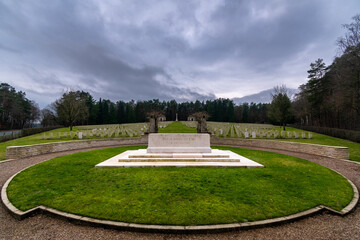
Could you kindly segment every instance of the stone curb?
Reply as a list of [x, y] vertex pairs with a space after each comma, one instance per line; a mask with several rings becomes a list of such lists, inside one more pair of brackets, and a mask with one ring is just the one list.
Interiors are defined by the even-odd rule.
[[0, 164], [3, 163], [4, 163], [16, 160], [22, 160], [20, 159], [8, 159], [4, 160], [0, 160]]
[[359, 193], [357, 187], [347, 178], [338, 172], [330, 169], [345, 178], [351, 184], [353, 191], [353, 197], [349, 204], [339, 212], [329, 207], [321, 205], [315, 207], [302, 212], [282, 217], [251, 222], [224, 224], [189, 226], [173, 225], [153, 225], [130, 223], [102, 220], [68, 213], [44, 206], [41, 205], [32, 209], [26, 211], [22, 211], [13, 206], [9, 200], [7, 194], [7, 187], [14, 177], [23, 171], [35, 165], [34, 164], [16, 173], [6, 181], [1, 190], [1, 199], [4, 206], [10, 213], [14, 217], [19, 220], [29, 217], [40, 212], [65, 219], [79, 224], [124, 230], [142, 232], [152, 232], [175, 233], [192, 233], [215, 232], [223, 232], [243, 229], [256, 228], [292, 222], [296, 220], [311, 216], [326, 210], [337, 215], [344, 216], [354, 210], [359, 200]]

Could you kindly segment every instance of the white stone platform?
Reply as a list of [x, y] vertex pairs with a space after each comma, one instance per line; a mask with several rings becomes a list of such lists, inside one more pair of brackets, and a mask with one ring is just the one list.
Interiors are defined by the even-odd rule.
[[242, 167], [251, 168], [264, 166], [244, 157], [230, 151], [219, 150], [210, 148], [210, 138], [209, 134], [149, 134], [148, 149], [130, 150], [126, 151], [107, 160], [95, 166], [96, 167]]
[[219, 150], [217, 149], [212, 149], [211, 153], [203, 154], [181, 153], [183, 154], [151, 154], [145, 158], [147, 151], [146, 149], [140, 149], [138, 150], [132, 150], [126, 151], [107, 160], [96, 165], [95, 167], [238, 167], [249, 168], [264, 167], [264, 166], [249, 159], [230, 151]]

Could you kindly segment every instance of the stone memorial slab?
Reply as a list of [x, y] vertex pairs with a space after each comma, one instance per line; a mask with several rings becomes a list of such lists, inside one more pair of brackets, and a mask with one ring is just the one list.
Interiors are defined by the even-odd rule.
[[150, 153], [207, 153], [211, 153], [210, 142], [210, 134], [149, 134], [149, 138], [147, 152]]

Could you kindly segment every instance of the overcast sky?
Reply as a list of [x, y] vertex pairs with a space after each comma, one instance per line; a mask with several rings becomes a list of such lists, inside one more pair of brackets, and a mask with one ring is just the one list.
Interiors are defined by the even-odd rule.
[[90, 92], [96, 99], [100, 97], [113, 100], [147, 100], [157, 98], [164, 100], [176, 99], [180, 101], [187, 100], [241, 97], [283, 84], [293, 89], [306, 82], [309, 64], [319, 58], [323, 58], [326, 64], [330, 64], [337, 53], [336, 39], [344, 34], [341, 24], [350, 23], [352, 17], [360, 12], [360, 0], [278, 0], [248, 1], [244, 0], [164, 1], [159, 0], [149, 1], [142, 0], [114, 1], [37, 0], [29, 1], [0, 0], [0, 81], [8, 83], [18, 90], [26, 91], [27, 97], [44, 107], [58, 98], [67, 90], [82, 90]]

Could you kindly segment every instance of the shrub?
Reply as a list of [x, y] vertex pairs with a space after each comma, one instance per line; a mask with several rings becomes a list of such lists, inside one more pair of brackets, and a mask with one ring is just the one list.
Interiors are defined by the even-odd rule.
[[328, 135], [334, 137], [345, 139], [355, 142], [360, 142], [360, 131], [349, 130], [345, 129], [332, 128], [324, 127], [310, 126], [306, 126], [294, 125], [293, 127], [301, 129], [318, 133]]

